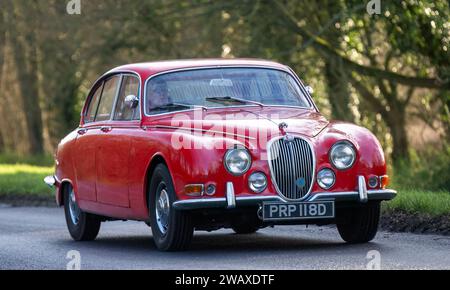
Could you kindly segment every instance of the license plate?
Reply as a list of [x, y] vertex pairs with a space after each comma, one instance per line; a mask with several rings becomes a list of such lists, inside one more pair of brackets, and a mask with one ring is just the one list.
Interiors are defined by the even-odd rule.
[[281, 220], [293, 220], [312, 219], [335, 218], [335, 210], [334, 201], [322, 201], [320, 202], [296, 202], [282, 203], [274, 202], [263, 203], [263, 213], [262, 211], [264, 221]]

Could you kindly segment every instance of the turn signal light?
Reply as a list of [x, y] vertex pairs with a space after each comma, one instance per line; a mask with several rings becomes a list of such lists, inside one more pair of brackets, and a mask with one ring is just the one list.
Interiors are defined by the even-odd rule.
[[381, 189], [385, 189], [389, 184], [390, 180], [388, 175], [382, 175], [384, 176], [380, 176], [380, 185]]
[[204, 185], [202, 184], [189, 184], [191, 185], [186, 185], [184, 190], [186, 195], [191, 196], [202, 196], [204, 191]]

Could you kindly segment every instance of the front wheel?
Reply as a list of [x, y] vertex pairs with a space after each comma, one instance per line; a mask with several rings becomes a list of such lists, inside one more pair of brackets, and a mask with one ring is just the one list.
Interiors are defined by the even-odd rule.
[[89, 241], [94, 240], [97, 236], [99, 232], [101, 224], [101, 220], [98, 216], [84, 212], [80, 209], [76, 201], [75, 194], [72, 185], [67, 185], [64, 191], [64, 204], [65, 216], [68, 229], [71, 236], [74, 240], [79, 241]]
[[367, 204], [356, 208], [349, 208], [339, 209], [337, 212], [337, 228], [342, 239], [349, 243], [365, 243], [371, 241], [375, 236], [377, 232], [380, 214], [380, 202], [371, 202]]
[[168, 168], [162, 164], [158, 164], [155, 169], [150, 182], [149, 191], [149, 200], [150, 224], [155, 244], [158, 249], [164, 251], [178, 251], [187, 249], [191, 242], [193, 235], [193, 228], [191, 218], [188, 212], [173, 210], [173, 204], [176, 200], [176, 195], [170, 174]]

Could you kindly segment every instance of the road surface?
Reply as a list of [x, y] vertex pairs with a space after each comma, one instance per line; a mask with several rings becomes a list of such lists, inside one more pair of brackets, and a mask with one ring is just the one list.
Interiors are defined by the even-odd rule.
[[259, 230], [257, 234], [238, 236], [228, 229], [210, 233], [196, 232], [191, 249], [185, 252], [166, 253], [157, 251], [153, 242], [150, 229], [143, 223], [133, 222], [113, 222], [103, 223], [101, 231], [95, 242], [73, 242], [66, 229], [62, 208], [19, 208], [0, 206], [0, 269], [66, 269], [71, 260], [67, 258], [68, 252], [74, 250], [80, 253], [80, 265], [82, 269], [267, 269], [366, 269], [367, 264], [379, 263], [381, 269], [450, 269], [450, 237], [426, 235], [403, 234], [380, 232], [372, 243], [361, 245], [348, 245], [342, 242], [335, 228], [329, 227], [281, 226]]

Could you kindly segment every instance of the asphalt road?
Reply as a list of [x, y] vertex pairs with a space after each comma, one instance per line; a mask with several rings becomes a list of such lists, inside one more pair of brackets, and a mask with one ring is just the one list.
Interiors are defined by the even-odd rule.
[[144, 223], [132, 222], [109, 222], [103, 224], [98, 240], [91, 242], [75, 242], [71, 240], [66, 228], [62, 209], [52, 208], [16, 208], [0, 206], [0, 269], [65, 269], [70, 260], [66, 258], [68, 251], [75, 250], [81, 254], [81, 269], [267, 269], [364, 269], [377, 258], [367, 258], [367, 252], [375, 250], [379, 252], [381, 269], [450, 269], [450, 237], [427, 235], [399, 234], [380, 232], [372, 243], [361, 245], [347, 245], [341, 241], [335, 228], [329, 227], [282, 226], [264, 229], [256, 234], [240, 236], [233, 234], [229, 229], [210, 233], [197, 232], [190, 250], [185, 252], [165, 253], [157, 251], [152, 240], [150, 229]]

